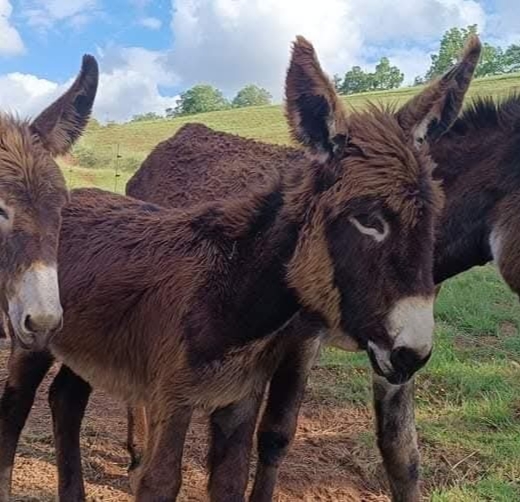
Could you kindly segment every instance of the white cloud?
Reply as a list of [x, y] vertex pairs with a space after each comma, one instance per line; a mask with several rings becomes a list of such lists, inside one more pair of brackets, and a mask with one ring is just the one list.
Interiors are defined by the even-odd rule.
[[77, 27], [86, 24], [99, 10], [98, 0], [29, 0], [25, 2], [23, 11], [29, 25], [35, 27], [42, 29], [48, 29], [56, 23], [65, 21]]
[[0, 109], [7, 112], [16, 113], [23, 117], [28, 116], [34, 116], [55, 98], [59, 95], [61, 89], [57, 83], [28, 74], [16, 73], [11, 73], [6, 75], [0, 76], [0, 87], [2, 91], [0, 94]]
[[177, 96], [170, 97], [161, 95], [158, 91], [157, 86], [153, 79], [143, 75], [140, 71], [131, 69], [117, 69], [110, 73], [101, 74], [98, 94], [94, 108], [94, 116], [104, 122], [108, 120], [123, 121], [130, 119], [134, 115], [149, 112], [153, 112], [163, 115], [166, 108], [174, 107], [177, 101]]
[[483, 7], [477, 1], [471, 0], [401, 0], [397, 2], [393, 0], [350, 0], [355, 7], [358, 27], [363, 34], [365, 43], [372, 44], [376, 43], [401, 42], [405, 40], [439, 40], [444, 31], [452, 27], [465, 27], [472, 24], [478, 24], [480, 29], [484, 28], [486, 17]]
[[[426, 50], [433, 41], [437, 44], [444, 31], [451, 27], [478, 23], [482, 28], [487, 18], [481, 4], [472, 0], [340, 0], [238, 0], [172, 0], [172, 8], [174, 12], [171, 25], [175, 40], [168, 62], [187, 86], [207, 80], [230, 94], [250, 81], [266, 87], [278, 98], [282, 95], [284, 74], [288, 62], [290, 42], [299, 34], [304, 35], [314, 44], [324, 68], [331, 74], [337, 72], [343, 73], [354, 64], [364, 65], [376, 58], [386, 55], [402, 62], [408, 80], [412, 80], [417, 71], [427, 69], [430, 59]], [[411, 42], [419, 42], [423, 49], [412, 48], [411, 60], [404, 57]]]
[[166, 108], [175, 106], [178, 96], [165, 96], [160, 93], [158, 86], [173, 86], [177, 81], [176, 75], [167, 70], [165, 64], [165, 55], [159, 52], [147, 50], [139, 47], [123, 48], [113, 46], [98, 50], [102, 70], [98, 92], [94, 109], [95, 116], [101, 120], [126, 120], [139, 113], [152, 112], [163, 114]]
[[138, 23], [142, 26], [148, 28], [152, 30], [159, 30], [162, 26], [162, 22], [160, 19], [153, 17], [145, 17], [140, 19], [139, 18]]
[[9, 0], [0, 0], [0, 56], [5, 55], [13, 55], [21, 53], [24, 51], [24, 44], [17, 30], [12, 25], [10, 21], [10, 17], [12, 13], [12, 7]]
[[[133, 115], [148, 112], [163, 114], [166, 108], [175, 106], [178, 97], [161, 95], [158, 85], [169, 86], [175, 83], [175, 75], [165, 71], [163, 64], [164, 54], [139, 48], [126, 48], [110, 47], [103, 50], [98, 49], [98, 57], [101, 69], [100, 82], [93, 113], [96, 118], [103, 122], [108, 120], [123, 121], [130, 119]], [[75, 77], [73, 75], [66, 83], [59, 83], [39, 78], [31, 74], [11, 73], [0, 77], [0, 109], [17, 113], [21, 116], [35, 116], [69, 87]]]
[[187, 85], [208, 80], [228, 93], [233, 92], [246, 83], [255, 83], [268, 88], [276, 97], [281, 95], [283, 77], [287, 65], [290, 44], [297, 34], [302, 34], [312, 41], [326, 67], [332, 71], [354, 63], [361, 49], [362, 37], [354, 21], [355, 16], [350, 2], [343, 0], [320, 0], [319, 5], [313, 0], [203, 0], [175, 0], [172, 25], [175, 41], [169, 62]]

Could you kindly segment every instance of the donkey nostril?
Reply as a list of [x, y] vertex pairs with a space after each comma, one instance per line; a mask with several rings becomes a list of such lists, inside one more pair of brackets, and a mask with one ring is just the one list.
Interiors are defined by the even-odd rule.
[[33, 333], [47, 333], [53, 330], [61, 330], [63, 323], [63, 317], [61, 314], [58, 316], [47, 314], [49, 315], [31, 315], [27, 314], [24, 321], [24, 326], [27, 332]]
[[25, 328], [28, 332], [34, 333], [36, 330], [33, 323], [30, 315], [27, 315], [25, 318], [24, 324]]

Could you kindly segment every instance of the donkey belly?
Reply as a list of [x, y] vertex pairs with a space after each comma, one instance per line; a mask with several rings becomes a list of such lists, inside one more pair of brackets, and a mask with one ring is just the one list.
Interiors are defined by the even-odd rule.
[[133, 368], [121, 361], [117, 361], [107, 353], [103, 353], [102, 347], [99, 351], [74, 350], [59, 343], [52, 343], [50, 349], [55, 358], [67, 366], [75, 373], [96, 389], [100, 388], [115, 397], [127, 402], [141, 402], [145, 400], [147, 394], [146, 390], [147, 386], [145, 378], [141, 368]]

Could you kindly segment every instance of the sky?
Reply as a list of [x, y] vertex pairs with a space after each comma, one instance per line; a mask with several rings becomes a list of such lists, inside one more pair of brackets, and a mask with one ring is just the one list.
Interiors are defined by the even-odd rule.
[[444, 32], [451, 27], [478, 24], [482, 41], [505, 46], [520, 42], [520, 8], [516, 7], [518, 0], [154, 0], [0, 0], [0, 109], [15, 112], [22, 116], [33, 116], [65, 90], [77, 74], [83, 53], [90, 53], [96, 57], [100, 66], [100, 83], [93, 114], [99, 121], [124, 121], [139, 113], [154, 112], [162, 114], [166, 108], [174, 106], [180, 93], [197, 83], [209, 83], [219, 88], [231, 99], [243, 85], [251, 83], [267, 88], [278, 102], [282, 100], [284, 75], [287, 67], [291, 43], [297, 35], [303, 35], [314, 44], [323, 67], [328, 74], [344, 74], [353, 64], [369, 69], [384, 55], [405, 73], [405, 82], [411, 82], [416, 75], [424, 74]]

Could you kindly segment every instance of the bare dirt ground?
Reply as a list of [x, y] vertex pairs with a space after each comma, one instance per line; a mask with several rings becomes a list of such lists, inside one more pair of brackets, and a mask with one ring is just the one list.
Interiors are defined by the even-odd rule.
[[[372, 419], [368, 411], [362, 409], [352, 410], [327, 405], [311, 394], [302, 411], [298, 433], [290, 454], [283, 466], [276, 497], [277, 502], [299, 501], [388, 502], [383, 482], [384, 477], [377, 453], [372, 445], [359, 445], [359, 435], [372, 430]], [[95, 392], [90, 401], [83, 427], [82, 437], [83, 459], [88, 501], [123, 502], [132, 500], [126, 474], [128, 456], [124, 445], [126, 430], [125, 407], [101, 392]], [[56, 478], [49, 409], [47, 403], [47, 388], [55, 372], [55, 367], [39, 390], [36, 402], [22, 436], [16, 460], [13, 485], [13, 500], [17, 502], [54, 501], [56, 492]], [[197, 417], [192, 426], [186, 445], [182, 494], [179, 498], [181, 502], [197, 502], [207, 500], [205, 492], [206, 476], [205, 468], [206, 430], [204, 417]], [[6, 364], [9, 353], [6, 341], [0, 339], [0, 380], [3, 389]]]

